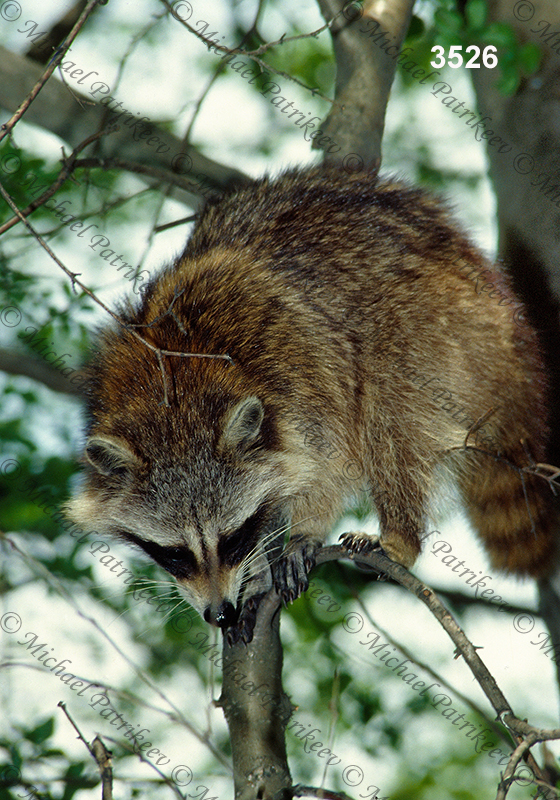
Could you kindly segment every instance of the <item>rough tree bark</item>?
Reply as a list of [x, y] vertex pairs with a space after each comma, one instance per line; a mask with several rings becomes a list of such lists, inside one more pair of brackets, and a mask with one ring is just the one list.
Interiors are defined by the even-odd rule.
[[253, 800], [257, 798], [290, 797], [292, 782], [286, 755], [285, 730], [291, 711], [291, 704], [282, 687], [282, 669], [283, 651], [279, 636], [280, 618], [280, 599], [271, 591], [260, 606], [252, 642], [248, 646], [241, 642], [231, 645], [224, 638], [222, 695], [217, 704], [223, 708], [230, 732], [234, 770], [235, 800]]

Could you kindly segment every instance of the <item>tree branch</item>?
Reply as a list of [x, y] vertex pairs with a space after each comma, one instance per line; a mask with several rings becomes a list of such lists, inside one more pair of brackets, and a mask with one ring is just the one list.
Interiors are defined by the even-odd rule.
[[378, 170], [381, 162], [381, 148], [386, 108], [396, 68], [396, 56], [387, 54], [370, 35], [377, 30], [386, 36], [397, 55], [409, 26], [414, 0], [365, 0], [363, 10], [360, 3], [350, 3], [346, 0], [318, 0], [321, 12], [326, 21], [338, 16], [331, 28], [337, 71], [334, 106], [325, 123], [321, 126], [323, 131], [342, 147], [338, 153], [325, 153], [325, 161], [342, 160], [350, 171], [364, 166]]
[[[148, 126], [159, 141], [158, 147], [148, 146], [145, 139], [135, 139], [135, 130], [124, 124], [118, 124], [115, 133], [100, 140], [97, 154], [99, 158], [117, 158], [163, 170], [164, 174], [188, 176], [194, 181], [204, 178], [204, 184], [219, 192], [241, 183], [245, 183], [249, 180], [241, 171], [218, 163], [203, 156], [190, 146], [185, 147], [180, 139], [151, 121]], [[93, 102], [91, 98], [80, 94], [52, 75], [49, 80], [25, 112], [25, 122], [37, 125], [57, 135], [74, 149], [90, 135], [118, 121], [116, 112], [113, 120], [107, 116], [107, 106]], [[0, 47], [0, 106], [11, 112], [17, 108], [43, 74], [42, 68], [31, 60]], [[202, 193], [198, 184], [193, 183], [192, 192], [177, 187], [172, 190], [171, 196], [191, 207], [196, 206]], [[141, 179], [150, 186], [158, 184], [162, 181], [142, 174]], [[97, 76], [89, 79], [90, 85], [103, 79]], [[57, 110], [56, 114], [51, 113], [53, 108]]]
[[[271, 800], [277, 793], [286, 797], [292, 783], [286, 755], [285, 728], [293, 708], [282, 686], [282, 647], [279, 636], [280, 614], [280, 597], [271, 590], [260, 603], [252, 641], [247, 645], [240, 641], [230, 645], [225, 635], [223, 642], [223, 682], [221, 696], [216, 704], [222, 707], [230, 730], [234, 771], [235, 800]], [[253, 695], [247, 690], [248, 682], [259, 688]]]
[[[81, 389], [74, 385], [61, 373], [39, 360], [29, 356], [23, 352], [0, 348], [0, 370], [9, 374], [24, 376], [43, 384], [54, 391], [79, 397], [83, 396]], [[72, 377], [84, 375], [78, 371]]]
[[[420, 581], [401, 565], [393, 561], [377, 550], [362, 552], [357, 556], [338, 545], [322, 548], [317, 554], [316, 565], [340, 558], [358, 559], [360, 563], [365, 563], [381, 574], [388, 575], [420, 599], [429, 609], [450, 637], [456, 646], [458, 654], [462, 655], [477, 681], [496, 712], [497, 718], [508, 730], [516, 746], [525, 740], [530, 740], [529, 747], [537, 742], [560, 739], [560, 729], [549, 730], [538, 729], [516, 716], [494, 678], [463, 631], [430, 587]], [[528, 751], [526, 759], [537, 780], [547, 785], [543, 773], [532, 755]], [[549, 788], [554, 794], [550, 797], [557, 797], [556, 790]]]
[[111, 752], [107, 750], [100, 738], [96, 736], [91, 744], [85, 739], [81, 732], [68, 711], [64, 702], [60, 701], [58, 705], [63, 711], [78, 734], [78, 738], [84, 743], [90, 754], [97, 764], [101, 778], [102, 788], [102, 800], [113, 800], [112, 785], [113, 780]]
[[3, 124], [0, 128], [0, 143], [4, 137], [11, 134], [14, 127], [31, 105], [61, 62], [64, 55], [92, 12], [100, 3], [104, 4], [107, 0], [91, 0], [79, 16], [72, 29], [59, 49], [58, 54], [54, 57], [49, 65], [44, 71], [39, 67], [39, 74], [33, 86], [31, 87], [26, 96], [8, 122]]

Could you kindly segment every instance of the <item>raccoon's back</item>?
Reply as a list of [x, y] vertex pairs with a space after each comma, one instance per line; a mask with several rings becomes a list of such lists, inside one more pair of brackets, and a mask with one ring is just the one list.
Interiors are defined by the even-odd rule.
[[[476, 418], [497, 401], [506, 405], [513, 385], [519, 386], [516, 408], [535, 403], [536, 417], [543, 418], [537, 395], [528, 384], [541, 373], [534, 335], [527, 327], [513, 325], [510, 309], [477, 292], [463, 265], [491, 270], [491, 266], [455, 225], [445, 207], [421, 191], [393, 182], [379, 182], [366, 173], [348, 176], [338, 167], [289, 172], [275, 180], [263, 178], [207, 205], [182, 256], [149, 283], [140, 306], [120, 310], [126, 321], [161, 350], [231, 356], [233, 368], [213, 360], [169, 358], [175, 383], [184, 398], [202, 399], [210, 408], [223, 394], [228, 401], [252, 391], [273, 407], [315, 407], [338, 418], [339, 428], [349, 421], [344, 410], [350, 402], [373, 402], [378, 413], [398, 402], [397, 393], [404, 394], [408, 404], [434, 416], [425, 397], [399, 377], [404, 365], [442, 379], [442, 384], [465, 392]], [[102, 362], [115, 366], [111, 389], [122, 402], [160, 380], [153, 356], [125, 331], [117, 328], [107, 334]], [[502, 275], [493, 274], [504, 295], [513, 298]]]

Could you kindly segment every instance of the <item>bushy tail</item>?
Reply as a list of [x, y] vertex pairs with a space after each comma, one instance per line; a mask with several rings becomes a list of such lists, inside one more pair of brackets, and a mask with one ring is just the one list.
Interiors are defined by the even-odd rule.
[[472, 470], [461, 477], [460, 484], [469, 517], [480, 537], [494, 567], [507, 572], [537, 578], [540, 599], [539, 611], [550, 635], [549, 639], [542, 633], [541, 647], [555, 664], [557, 682], [560, 690], [560, 505], [546, 480], [529, 472], [522, 472], [514, 466], [516, 460], [511, 457], [511, 462], [476, 453]]
[[553, 569], [558, 548], [558, 514], [556, 501], [547, 481], [541, 477], [521, 470], [514, 465], [520, 461], [513, 457], [499, 458], [481, 453], [471, 453], [469, 469], [463, 473], [459, 482], [468, 515], [487, 551], [493, 567], [502, 571], [544, 579]]

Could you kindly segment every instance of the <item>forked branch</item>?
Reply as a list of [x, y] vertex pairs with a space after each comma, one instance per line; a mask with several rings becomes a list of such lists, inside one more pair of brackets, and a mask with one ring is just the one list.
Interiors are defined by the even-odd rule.
[[[259, 608], [253, 641], [247, 646], [240, 643], [229, 645], [225, 636], [223, 651], [223, 690], [218, 704], [223, 707], [230, 730], [235, 778], [236, 800], [275, 800], [289, 796], [321, 796], [337, 800], [341, 794], [311, 787], [292, 786], [284, 742], [285, 730], [294, 707], [283, 691], [281, 678], [282, 652], [279, 634], [280, 598], [272, 589], [264, 598]], [[534, 781], [549, 800], [555, 800], [559, 795], [549, 783], [529, 750], [538, 742], [560, 739], [560, 729], [550, 730], [539, 729], [518, 718], [494, 678], [461, 628], [431, 588], [379, 551], [359, 554], [359, 561], [371, 567], [380, 575], [390, 577], [421, 600], [442, 626], [456, 647], [456, 656], [462, 656], [494, 709], [497, 719], [507, 730], [514, 744], [511, 759], [499, 782], [497, 800], [505, 798], [510, 787], [515, 784], [518, 764], [523, 759], [533, 774]], [[323, 547], [316, 555], [316, 565], [340, 559], [354, 560], [354, 555], [340, 545]]]

